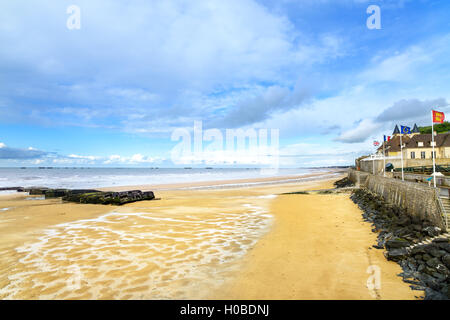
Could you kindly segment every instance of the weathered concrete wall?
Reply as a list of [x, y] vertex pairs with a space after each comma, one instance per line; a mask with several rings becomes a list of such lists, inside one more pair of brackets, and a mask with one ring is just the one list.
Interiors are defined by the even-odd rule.
[[385, 178], [380, 176], [369, 175], [366, 179], [364, 187], [371, 191], [380, 195], [389, 203], [394, 204], [406, 209], [407, 213], [413, 217], [422, 220], [428, 220], [440, 228], [444, 228], [443, 221], [439, 209], [435, 189], [430, 187], [413, 182], [404, 181], [400, 181], [396, 179]]
[[356, 187], [359, 187], [365, 183], [366, 179], [369, 175], [369, 173], [360, 171], [355, 171], [357, 170], [350, 169], [348, 172], [348, 179], [354, 183], [355, 183]]
[[[367, 161], [360, 161], [361, 171], [367, 172], [373, 174], [374, 170], [373, 166], [375, 165], [375, 174], [382, 174], [383, 170], [384, 164], [383, 160], [371, 160]], [[388, 163], [392, 163], [392, 161], [386, 161], [386, 165]], [[395, 164], [393, 164], [394, 166], [395, 168]]]

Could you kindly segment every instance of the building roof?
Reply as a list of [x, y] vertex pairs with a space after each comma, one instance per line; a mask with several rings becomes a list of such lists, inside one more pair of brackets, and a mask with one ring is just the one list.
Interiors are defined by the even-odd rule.
[[[432, 135], [430, 134], [420, 134], [412, 137], [409, 141], [406, 146], [406, 148], [431, 148]], [[436, 147], [450, 147], [450, 133], [445, 133], [441, 134], [437, 134], [435, 137]], [[419, 142], [423, 142], [423, 146], [419, 146]]]
[[399, 131], [398, 125], [396, 125], [393, 132], [393, 135], [398, 134], [400, 134], [400, 129]]
[[410, 132], [413, 133], [420, 133], [420, 131], [417, 125], [418, 124], [414, 124], [414, 127], [412, 131]]
[[[400, 147], [400, 135], [399, 135], [392, 137], [390, 141], [386, 142], [385, 143], [385, 147], [384, 147], [386, 152], [400, 152], [401, 148]], [[409, 135], [403, 135], [402, 138], [402, 143], [406, 146], [410, 140], [411, 138], [410, 139]], [[380, 145], [382, 146], [378, 148], [378, 151], [382, 151], [383, 149], [383, 145]]]
[[[399, 152], [401, 151], [400, 144], [400, 136], [396, 136], [391, 139], [386, 146], [387, 151], [392, 152]], [[401, 138], [403, 144], [406, 145], [407, 145], [411, 138], [409, 136], [405, 135], [404, 134]]]

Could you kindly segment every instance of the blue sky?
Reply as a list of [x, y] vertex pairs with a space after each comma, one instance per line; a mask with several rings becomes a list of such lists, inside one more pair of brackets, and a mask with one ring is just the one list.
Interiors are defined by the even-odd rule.
[[[192, 128], [194, 121], [202, 121], [204, 128], [230, 129], [271, 128], [280, 130], [281, 165], [292, 167], [352, 164], [356, 156], [373, 151], [372, 142], [391, 132], [395, 124], [429, 125], [431, 108], [448, 111], [450, 75], [450, 2], [430, 0], [369, 0], [262, 0], [198, 1], [138, 0], [129, 5], [128, 1], [70, 1], [2, 1], [0, 8], [0, 166], [171, 166], [170, 153], [177, 142], [171, 140], [171, 133], [178, 128]], [[366, 25], [368, 5], [378, 5], [381, 10], [381, 30], [369, 30]], [[66, 26], [69, 5], [77, 5], [81, 10], [81, 29], [69, 30]]]

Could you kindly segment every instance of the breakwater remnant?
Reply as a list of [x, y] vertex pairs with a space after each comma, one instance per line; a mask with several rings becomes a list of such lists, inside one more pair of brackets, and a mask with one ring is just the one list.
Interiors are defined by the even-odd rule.
[[347, 177], [344, 178], [339, 180], [338, 180], [334, 182], [334, 186], [337, 188], [346, 188], [355, 186], [355, 184]]
[[103, 204], [122, 205], [128, 203], [139, 201], [151, 200], [155, 199], [154, 193], [151, 191], [147, 191], [143, 192], [139, 190], [131, 190], [133, 191], [115, 192], [98, 192], [78, 193], [71, 191], [61, 198], [65, 201], [77, 202], [82, 203]]
[[1, 186], [0, 191], [18, 191], [24, 188], [20, 187], [2, 187]]
[[387, 259], [398, 263], [402, 268], [403, 272], [399, 275], [415, 290], [424, 290], [426, 299], [437, 300], [450, 299], [450, 236], [435, 225], [435, 223], [426, 217], [408, 214], [406, 209], [400, 206], [386, 202], [383, 197], [366, 189], [358, 189], [353, 191], [351, 198], [362, 210], [364, 220], [371, 223], [373, 227], [372, 231], [378, 233], [378, 242], [374, 247], [378, 249], [385, 249], [385, 255]]
[[107, 192], [91, 189], [60, 189], [38, 188], [33, 188], [31, 189], [24, 189], [24, 191], [34, 195], [45, 195], [45, 199], [61, 197], [63, 201], [67, 201], [72, 202], [88, 204], [121, 205], [128, 203], [139, 201], [151, 200], [155, 199], [154, 193], [151, 191], [146, 191], [136, 190], [117, 192]]

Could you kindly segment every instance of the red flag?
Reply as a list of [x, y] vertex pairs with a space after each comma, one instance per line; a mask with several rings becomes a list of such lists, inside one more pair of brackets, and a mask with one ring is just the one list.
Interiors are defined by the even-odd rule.
[[433, 111], [433, 123], [443, 123], [445, 119], [445, 114], [442, 112], [434, 111], [433, 109], [432, 113]]
[[373, 144], [374, 146], [378, 146], [381, 144], [377, 141], [374, 141]]

